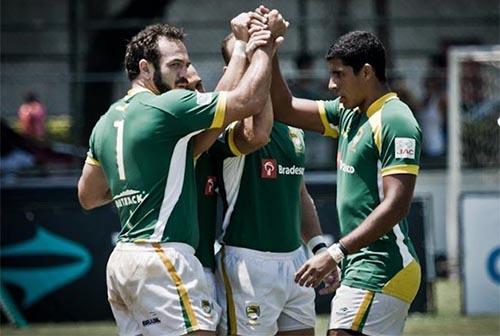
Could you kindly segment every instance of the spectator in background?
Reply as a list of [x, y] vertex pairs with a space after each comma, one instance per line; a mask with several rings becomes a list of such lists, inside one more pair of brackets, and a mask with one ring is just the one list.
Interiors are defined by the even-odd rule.
[[439, 157], [444, 155], [446, 151], [446, 112], [447, 108], [446, 93], [446, 73], [445, 62], [441, 56], [435, 56], [431, 58], [429, 71], [427, 76], [424, 80], [424, 95], [416, 116], [422, 128], [423, 136], [423, 144], [422, 151], [424, 156], [431, 157]]
[[36, 95], [32, 92], [28, 92], [25, 97], [23, 102], [19, 108], [18, 115], [21, 127], [21, 132], [26, 136], [33, 139], [39, 140], [43, 140], [45, 136], [45, 125], [46, 109], [44, 105], [39, 101]]

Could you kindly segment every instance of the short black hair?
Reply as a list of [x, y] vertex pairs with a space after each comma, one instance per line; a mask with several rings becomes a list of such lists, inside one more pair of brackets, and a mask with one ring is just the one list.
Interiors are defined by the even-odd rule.
[[158, 39], [161, 37], [165, 37], [169, 40], [174, 41], [183, 41], [185, 35], [183, 29], [172, 26], [168, 24], [154, 24], [147, 27], [134, 36], [127, 45], [124, 62], [125, 63], [125, 67], [129, 80], [134, 80], [140, 74], [139, 65], [139, 60], [144, 59], [152, 63], [157, 70], [159, 66], [160, 54], [158, 48]]
[[381, 41], [372, 33], [364, 31], [353, 31], [341, 36], [335, 43], [331, 45], [326, 55], [326, 59], [329, 60], [336, 58], [341, 60], [344, 65], [351, 66], [355, 74], [359, 73], [360, 69], [367, 63], [373, 67], [377, 78], [382, 82], [386, 82], [385, 63], [385, 49]]

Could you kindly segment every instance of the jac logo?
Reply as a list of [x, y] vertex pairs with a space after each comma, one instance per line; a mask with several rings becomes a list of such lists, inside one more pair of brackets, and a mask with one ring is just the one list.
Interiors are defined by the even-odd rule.
[[395, 138], [395, 157], [398, 158], [404, 158], [415, 159], [416, 143], [415, 139], [411, 138], [408, 138], [399, 137]]
[[216, 182], [216, 177], [214, 176], [207, 176], [207, 179], [205, 187], [204, 195], [207, 196], [212, 196], [215, 194]]
[[277, 175], [277, 164], [276, 160], [270, 159], [262, 159], [261, 164], [261, 178], [270, 179], [276, 179]]

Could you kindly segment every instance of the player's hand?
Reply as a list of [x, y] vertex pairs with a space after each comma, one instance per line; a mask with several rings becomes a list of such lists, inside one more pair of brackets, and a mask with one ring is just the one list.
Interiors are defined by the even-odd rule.
[[267, 15], [266, 13], [267, 19], [267, 25], [273, 36], [273, 37], [277, 38], [279, 36], [284, 36], [288, 28], [289, 24], [282, 16], [277, 10], [273, 9]]
[[252, 28], [251, 30], [250, 28], [251, 35], [246, 47], [246, 54], [248, 59], [251, 60], [252, 57], [256, 49], [260, 47], [264, 46], [270, 42], [271, 38], [271, 32], [268, 30], [259, 30], [261, 29], [254, 30], [254, 28]]
[[310, 287], [317, 287], [325, 277], [335, 270], [336, 270], [337, 265], [331, 256], [327, 251], [325, 251], [311, 257], [308, 261], [307, 260], [295, 274], [295, 282], [301, 286]]
[[240, 40], [246, 42], [248, 41], [250, 34], [249, 29], [252, 24], [257, 27], [261, 27], [263, 29], [267, 28], [266, 22], [267, 18], [254, 12], [245, 12], [240, 14], [231, 20], [231, 30], [237, 40]]
[[320, 289], [319, 292], [320, 295], [326, 295], [334, 293], [340, 286], [340, 276], [341, 272], [339, 267], [337, 266], [329, 275], [325, 277], [323, 281], [324, 285], [324, 288]]
[[255, 12], [261, 15], [264, 15], [269, 13], [270, 11], [271, 10], [263, 5], [260, 5], [260, 6], [256, 8]]

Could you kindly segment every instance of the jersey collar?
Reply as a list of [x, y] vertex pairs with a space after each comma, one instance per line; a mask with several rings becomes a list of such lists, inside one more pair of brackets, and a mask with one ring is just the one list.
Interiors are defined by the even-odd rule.
[[152, 91], [144, 87], [137, 87], [130, 89], [127, 93], [127, 95], [123, 98], [128, 101], [129, 100], [135, 95], [142, 92], [148, 92], [153, 93]]
[[369, 106], [366, 113], [367, 113], [367, 117], [369, 118], [376, 112], [381, 109], [384, 104], [389, 100], [398, 99], [397, 93], [393, 92], [389, 92], [378, 99]]

